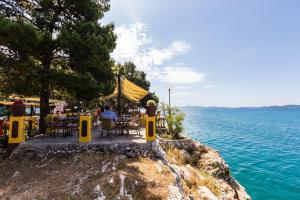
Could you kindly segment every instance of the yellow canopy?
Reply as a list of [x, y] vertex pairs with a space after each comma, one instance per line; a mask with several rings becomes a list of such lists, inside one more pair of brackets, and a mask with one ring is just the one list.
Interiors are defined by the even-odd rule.
[[[23, 98], [18, 96], [12, 95], [8, 97], [10, 98], [8, 99], [19, 99], [24, 100], [30, 102], [38, 102], [38, 103], [40, 102], [40, 98], [36, 97], [25, 97]], [[63, 102], [61, 103], [65, 102], [64, 101], [53, 99], [49, 99], [49, 103], [54, 103], [52, 104], [57, 103]]]
[[[122, 96], [129, 100], [133, 102], [137, 102], [145, 97], [148, 93], [149, 92], [140, 87], [136, 85], [130, 81], [124, 78], [122, 79], [121, 80], [121, 90]], [[104, 101], [105, 100], [112, 98], [117, 97], [118, 93], [118, 85], [117, 85], [113, 93], [110, 95], [103, 97]]]
[[[39, 107], [41, 105], [38, 103], [28, 102], [30, 103], [25, 102], [24, 105], [29, 106]], [[13, 105], [14, 102], [4, 101], [0, 101], [0, 104], [11, 106], [9, 105]], [[51, 103], [50, 102], [49, 106], [55, 106], [55, 104]]]

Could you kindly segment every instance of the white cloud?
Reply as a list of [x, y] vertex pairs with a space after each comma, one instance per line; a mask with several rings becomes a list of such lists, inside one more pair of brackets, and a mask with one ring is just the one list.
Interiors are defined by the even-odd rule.
[[164, 62], [171, 59], [174, 56], [186, 53], [190, 50], [190, 45], [182, 41], [174, 41], [173, 43], [166, 48], [162, 49], [153, 49], [149, 52], [147, 53], [147, 57], [151, 63], [152, 61], [154, 65], [160, 65]]
[[205, 75], [202, 73], [197, 72], [190, 68], [182, 67], [165, 67], [161, 72], [161, 74], [160, 79], [165, 82], [174, 83], [194, 83], [203, 81]]
[[137, 22], [139, 23], [132, 24], [128, 26], [122, 25], [116, 28], [115, 32], [118, 38], [117, 39], [117, 44], [116, 48], [112, 54], [112, 57], [118, 61], [119, 62], [123, 62], [129, 60], [127, 59], [131, 60], [143, 53], [142, 52], [145, 47], [146, 46], [152, 43], [152, 40], [146, 36], [145, 31], [147, 30], [147, 26], [143, 23]]
[[217, 86], [213, 85], [205, 85], [204, 88], [206, 89], [215, 88]]
[[191, 68], [185, 67], [183, 68], [184, 64], [179, 65], [174, 65], [171, 67], [163, 67], [166, 61], [170, 61], [176, 56], [182, 55], [187, 53], [191, 50], [191, 46], [187, 43], [181, 40], [176, 40], [166, 47], [160, 48], [155, 48], [151, 38], [146, 33], [148, 28], [146, 24], [139, 22], [129, 25], [123, 25], [116, 28], [115, 31], [118, 37], [117, 40], [117, 44], [116, 48], [112, 54], [112, 57], [118, 62], [122, 63], [126, 61], [131, 61], [135, 63], [138, 69], [146, 72], [149, 79], [154, 79], [169, 83], [191, 83], [200, 82], [204, 79], [204, 74], [197, 72]]
[[[157, 77], [166, 76], [171, 79], [181, 83], [186, 82], [178, 78], [176, 74], [172, 73], [169, 69], [171, 68], [163, 68], [163, 72], [161, 67], [166, 61], [170, 61], [176, 56], [184, 54], [190, 51], [191, 48], [189, 44], [183, 41], [179, 40], [174, 41], [166, 47], [162, 48], [155, 48], [151, 38], [146, 34], [148, 28], [146, 24], [139, 22], [129, 25], [123, 25], [116, 28], [115, 31], [118, 37], [117, 40], [117, 44], [116, 48], [112, 54], [112, 57], [117, 61], [121, 63], [126, 61], [130, 61], [134, 62], [139, 69], [145, 71], [150, 79], [157, 78]], [[186, 69], [184, 74], [188, 74], [192, 75], [192, 80], [197, 80], [201, 79], [199, 76], [187, 68], [182, 68], [178, 68], [175, 73], [180, 71], [183, 72], [183, 69]]]

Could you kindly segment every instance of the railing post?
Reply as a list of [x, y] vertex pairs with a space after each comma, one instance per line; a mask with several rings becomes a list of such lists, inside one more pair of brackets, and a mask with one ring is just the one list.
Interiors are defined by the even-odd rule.
[[155, 141], [156, 137], [156, 119], [155, 115], [154, 117], [149, 117], [147, 114], [146, 119], [146, 141], [149, 142]]
[[91, 135], [91, 123], [92, 119], [91, 116], [80, 116], [79, 123], [79, 142], [90, 142], [92, 138]]
[[20, 116], [16, 117], [10, 117], [9, 134], [8, 144], [9, 143], [11, 144], [16, 143], [20, 143], [25, 142], [25, 116]]

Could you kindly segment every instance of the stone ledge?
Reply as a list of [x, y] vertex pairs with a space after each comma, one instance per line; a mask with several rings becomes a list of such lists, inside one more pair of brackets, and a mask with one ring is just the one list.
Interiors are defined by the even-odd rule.
[[116, 153], [124, 155], [130, 158], [139, 157], [137, 156], [146, 157], [153, 157], [154, 155], [152, 148], [152, 143], [125, 143], [103, 144], [51, 144], [35, 145], [23, 143], [11, 154], [10, 159], [12, 159], [16, 156], [23, 153], [28, 154], [37, 154], [41, 156], [49, 154], [64, 154], [81, 153], [83, 152], [99, 154], [102, 153], [107, 154], [111, 154]]

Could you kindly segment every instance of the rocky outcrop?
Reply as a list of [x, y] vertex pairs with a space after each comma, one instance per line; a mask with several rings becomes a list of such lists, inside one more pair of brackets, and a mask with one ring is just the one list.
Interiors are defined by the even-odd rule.
[[[241, 186], [230, 174], [229, 166], [220, 155], [218, 152], [213, 149], [191, 139], [185, 139], [176, 141], [172, 140], [166, 141], [161, 141], [160, 144], [166, 152], [171, 151], [176, 152], [170, 157], [175, 158], [176, 165], [178, 170], [181, 171], [183, 180], [189, 181], [190, 174], [198, 175], [197, 179], [203, 178], [204, 176], [200, 174], [194, 172], [199, 170], [212, 177], [215, 181], [216, 186], [219, 190], [218, 194], [214, 195], [207, 187], [203, 186], [198, 187], [198, 192], [202, 198], [209, 199], [229, 199], [250, 200], [251, 198], [247, 193], [244, 187]], [[181, 167], [177, 166], [180, 165], [181, 163]], [[178, 159], [180, 161], [178, 164]]]
[[[217, 151], [193, 140], [189, 139], [181, 140], [161, 140], [151, 143], [134, 143], [84, 144], [70, 144], [38, 145], [22, 144], [12, 153], [9, 159], [5, 161], [5, 167], [10, 168], [10, 163], [23, 162], [24, 159], [33, 160], [38, 164], [30, 167], [38, 171], [44, 168], [48, 171], [47, 166], [52, 166], [46, 163], [53, 163], [53, 159], [59, 158], [57, 162], [64, 163], [70, 163], [70, 167], [76, 168], [76, 176], [80, 178], [74, 182], [70, 179], [73, 185], [73, 191], [84, 196], [80, 189], [89, 181], [94, 181], [93, 177], [109, 171], [110, 175], [105, 175], [106, 185], [98, 183], [92, 187], [91, 194], [102, 198], [113, 192], [107, 187], [118, 183], [120, 188], [118, 196], [128, 199], [139, 199], [139, 194], [133, 192], [135, 187], [141, 187], [140, 183], [143, 182], [143, 188], [146, 195], [148, 193], [146, 186], [155, 190], [154, 194], [161, 193], [159, 197], [163, 199], [189, 199], [232, 200], [236, 199], [241, 200], [249, 200], [251, 199], [245, 190], [230, 174], [229, 166], [227, 164]], [[16, 183], [13, 180], [23, 174], [32, 173], [15, 170], [13, 170], [10, 177], [12, 186]], [[142, 178], [132, 177], [132, 165], [138, 166], [142, 172], [134, 171], [138, 175], [143, 174]], [[87, 164], [89, 170], [94, 168], [94, 172], [88, 171], [83, 167]], [[58, 169], [52, 175], [52, 177], [59, 176]], [[102, 163], [94, 164], [93, 162], [98, 160]], [[9, 195], [11, 191], [1, 191]], [[65, 173], [70, 173], [64, 166]], [[77, 160], [78, 154], [81, 160]], [[148, 174], [152, 170], [153, 175]], [[130, 178], [130, 188], [128, 184]], [[160, 182], [164, 182], [163, 187]], [[83, 160], [87, 157], [87, 161]], [[105, 158], [104, 162], [101, 158]], [[62, 167], [58, 165], [57, 168]]]

